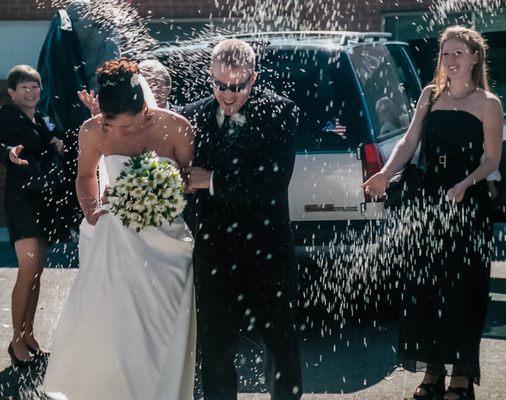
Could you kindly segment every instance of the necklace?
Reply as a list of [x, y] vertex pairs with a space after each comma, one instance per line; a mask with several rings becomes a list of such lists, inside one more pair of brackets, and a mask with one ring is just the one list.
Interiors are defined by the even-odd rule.
[[456, 100], [462, 100], [468, 97], [472, 94], [477, 90], [477, 89], [476, 85], [474, 88], [468, 91], [465, 95], [458, 97], [454, 97], [451, 92], [451, 90], [452, 89], [448, 88], [448, 94], [451, 99]]

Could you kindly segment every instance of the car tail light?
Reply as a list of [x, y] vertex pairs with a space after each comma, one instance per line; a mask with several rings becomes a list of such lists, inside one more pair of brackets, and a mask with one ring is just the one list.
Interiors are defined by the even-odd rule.
[[[375, 174], [380, 171], [383, 166], [383, 162], [379, 150], [378, 146], [375, 144], [365, 144], [364, 146], [363, 169], [364, 167], [364, 182]], [[372, 198], [364, 192], [365, 202], [371, 202]]]

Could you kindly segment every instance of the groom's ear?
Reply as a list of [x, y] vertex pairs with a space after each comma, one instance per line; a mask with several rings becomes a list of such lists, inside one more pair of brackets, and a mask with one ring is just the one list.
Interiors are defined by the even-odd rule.
[[253, 71], [251, 75], [250, 80], [251, 85], [253, 85], [256, 81], [258, 76], [258, 72], [257, 71]]

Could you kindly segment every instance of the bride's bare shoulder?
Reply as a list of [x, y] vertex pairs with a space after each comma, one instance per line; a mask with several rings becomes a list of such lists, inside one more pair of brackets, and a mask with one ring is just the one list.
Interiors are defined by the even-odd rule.
[[159, 125], [163, 126], [165, 133], [174, 134], [179, 134], [183, 133], [186, 134], [192, 132], [192, 127], [189, 121], [183, 116], [169, 110], [161, 109], [154, 109], [153, 112], [153, 117], [157, 119], [161, 124]]
[[94, 135], [102, 131], [101, 115], [97, 115], [85, 121], [81, 126], [79, 134], [90, 136]]
[[91, 118], [85, 121], [82, 125], [79, 132], [79, 143], [89, 143], [93, 142], [97, 146], [101, 140], [103, 136], [103, 130], [101, 120], [101, 115], [96, 116]]

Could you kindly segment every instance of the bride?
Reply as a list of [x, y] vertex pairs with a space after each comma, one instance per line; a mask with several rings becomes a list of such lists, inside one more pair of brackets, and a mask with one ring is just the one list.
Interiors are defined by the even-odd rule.
[[161, 157], [181, 168], [188, 167], [193, 156], [193, 132], [187, 120], [169, 111], [147, 107], [145, 99], [151, 94], [140, 78], [136, 63], [122, 59], [108, 62], [98, 72], [100, 114], [85, 122], [79, 134], [78, 178], [76, 184], [80, 204], [86, 217], [81, 226], [79, 246], [80, 269], [58, 322], [44, 384], [45, 391], [53, 397], [72, 400], [105, 399], [171, 399], [191, 400], [193, 393], [195, 342], [195, 321], [192, 264], [192, 238], [181, 217], [171, 224], [166, 223], [160, 228], [149, 227], [138, 233], [123, 226], [119, 219], [100, 206], [100, 196], [96, 172], [102, 156], [111, 186], [130, 156], [137, 155], [146, 150], [154, 151]]

